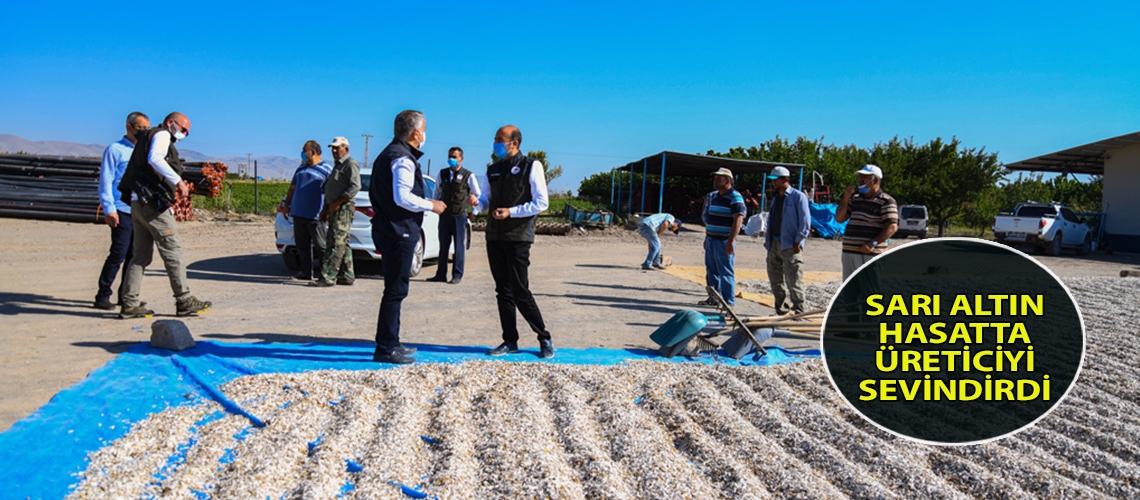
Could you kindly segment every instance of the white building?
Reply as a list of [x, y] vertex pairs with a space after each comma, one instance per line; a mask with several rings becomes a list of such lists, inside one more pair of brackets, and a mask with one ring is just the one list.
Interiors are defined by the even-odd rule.
[[1103, 175], [1104, 246], [1120, 251], [1140, 252], [1140, 131], [1032, 158], [1006, 165], [1009, 170], [1078, 174]]

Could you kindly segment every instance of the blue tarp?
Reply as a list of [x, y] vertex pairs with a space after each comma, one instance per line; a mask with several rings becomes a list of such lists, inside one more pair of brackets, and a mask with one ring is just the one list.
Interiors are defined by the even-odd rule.
[[829, 204], [809, 203], [809, 208], [811, 220], [811, 226], [821, 238], [833, 239], [843, 234], [846, 226], [846, 222], [840, 223], [836, 221], [835, 215], [838, 204]]
[[[336, 369], [355, 370], [388, 368], [371, 361], [374, 344], [339, 344], [231, 343], [200, 341], [193, 349], [177, 352], [151, 348], [147, 343], [137, 344], [75, 385], [58, 393], [50, 402], [0, 435], [0, 498], [63, 498], [79, 480], [76, 475], [85, 469], [87, 454], [128, 433], [131, 425], [167, 408], [209, 399], [224, 399], [216, 388], [230, 380], [252, 374]], [[667, 359], [650, 350], [578, 349], [561, 348], [554, 359], [540, 361], [536, 348], [497, 358], [505, 362], [537, 361], [566, 364], [611, 365], [638, 359], [655, 359], [663, 361], [715, 363], [713, 357]], [[422, 363], [455, 363], [486, 359], [487, 347], [418, 345], [417, 359]], [[719, 362], [730, 365], [775, 365], [819, 356], [819, 350], [789, 352], [778, 347], [769, 347], [767, 356], [757, 362], [720, 357]]]

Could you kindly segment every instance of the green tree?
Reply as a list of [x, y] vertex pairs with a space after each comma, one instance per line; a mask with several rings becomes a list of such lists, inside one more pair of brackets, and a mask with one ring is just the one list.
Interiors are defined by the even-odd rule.
[[547, 157], [547, 153], [543, 150], [538, 150], [536, 151], [529, 151], [525, 154], [531, 158], [540, 161], [543, 166], [547, 185], [549, 186], [552, 181], [558, 178], [562, 175], [563, 169], [561, 165], [551, 167]]

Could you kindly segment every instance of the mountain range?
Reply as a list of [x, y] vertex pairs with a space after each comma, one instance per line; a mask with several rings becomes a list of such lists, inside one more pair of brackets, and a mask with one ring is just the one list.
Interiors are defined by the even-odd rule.
[[[21, 152], [42, 155], [51, 155], [101, 158], [107, 145], [78, 143], [61, 141], [30, 141], [11, 134], [0, 134], [0, 152], [16, 153]], [[258, 175], [266, 179], [290, 179], [299, 163], [299, 159], [280, 156], [264, 156], [251, 158], [257, 162]], [[223, 157], [214, 157], [193, 150], [179, 149], [180, 156], [186, 161], [204, 161], [225, 163], [231, 173], [238, 173], [239, 165], [247, 162], [247, 156]], [[252, 167], [248, 173], [252, 176]]]

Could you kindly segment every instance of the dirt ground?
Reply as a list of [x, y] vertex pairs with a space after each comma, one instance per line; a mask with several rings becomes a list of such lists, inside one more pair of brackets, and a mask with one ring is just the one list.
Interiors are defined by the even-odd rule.
[[[0, 328], [0, 430], [4, 430], [135, 343], [149, 339], [151, 320], [118, 320], [113, 313], [91, 308], [98, 275], [109, 240], [106, 226], [0, 219]], [[197, 339], [259, 342], [370, 342], [373, 338], [382, 285], [377, 264], [358, 261], [356, 285], [317, 290], [292, 281], [275, 250], [272, 219], [263, 217], [245, 221], [187, 222], [180, 227], [192, 294], [214, 303], [212, 311], [186, 321]], [[705, 298], [702, 286], [659, 273], [638, 269], [647, 247], [634, 231], [613, 230], [566, 236], [539, 236], [532, 250], [531, 286], [557, 347], [655, 348], [647, 336], [676, 312]], [[409, 344], [497, 345], [500, 341], [493, 286], [486, 259], [482, 233], [474, 234], [462, 285], [423, 282], [436, 271], [432, 261], [413, 282], [403, 310], [402, 341]], [[1060, 276], [1118, 276], [1121, 269], [1140, 269], [1140, 255], [1036, 257]], [[175, 317], [167, 276], [157, 261], [146, 273], [141, 297], [158, 313], [155, 319]], [[688, 230], [663, 237], [665, 251], [678, 265], [703, 266], [702, 232]], [[804, 255], [808, 270], [840, 272], [839, 242], [811, 240]], [[738, 247], [737, 268], [764, 269], [762, 241], [743, 237]], [[738, 300], [737, 311], [746, 315], [771, 315], [771, 308]], [[534, 349], [536, 342], [521, 320], [522, 347]], [[776, 339], [784, 347], [816, 347], [816, 343]]]

